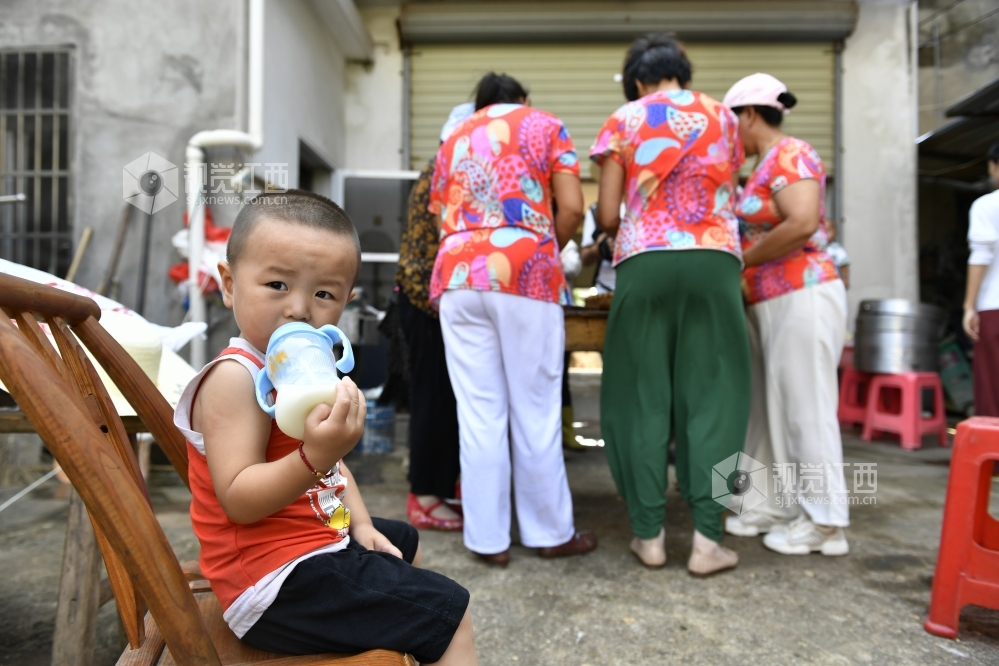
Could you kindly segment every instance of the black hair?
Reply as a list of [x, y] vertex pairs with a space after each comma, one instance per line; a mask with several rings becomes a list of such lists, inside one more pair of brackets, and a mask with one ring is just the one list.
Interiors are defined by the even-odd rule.
[[493, 104], [503, 103], [518, 104], [527, 99], [529, 92], [516, 79], [505, 74], [498, 74], [494, 72], [490, 72], [481, 78], [474, 90], [476, 111]]
[[245, 250], [249, 237], [261, 219], [266, 219], [303, 225], [332, 232], [345, 237], [355, 246], [357, 255], [357, 274], [361, 266], [361, 248], [356, 230], [350, 218], [342, 208], [328, 198], [312, 192], [296, 189], [280, 192], [267, 192], [252, 199], [243, 206], [234, 222], [227, 245], [226, 258], [231, 267], [235, 267]]
[[988, 162], [995, 163], [999, 163], [999, 141], [990, 147], [987, 152], [987, 158]]
[[673, 35], [664, 33], [651, 33], [636, 40], [628, 50], [623, 67], [622, 81], [625, 96], [628, 101], [636, 101], [639, 97], [637, 82], [649, 85], [657, 84], [664, 79], [675, 79], [683, 88], [689, 83], [692, 73], [692, 67], [683, 46]]
[[[785, 113], [776, 107], [761, 105], [753, 105], [755, 112], [762, 117], [767, 124], [772, 127], [779, 127], [782, 123]], [[791, 92], [782, 92], [777, 97], [777, 101], [783, 105], [786, 109], [790, 109], [797, 104], [797, 99]], [[737, 115], [745, 108], [743, 105], [738, 107], [733, 107], [732, 111]]]

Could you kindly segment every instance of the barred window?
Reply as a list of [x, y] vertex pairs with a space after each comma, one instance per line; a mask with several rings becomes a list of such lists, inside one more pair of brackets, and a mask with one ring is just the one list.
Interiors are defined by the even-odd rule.
[[65, 275], [70, 263], [72, 246], [70, 174], [71, 86], [71, 50], [58, 48], [41, 50], [0, 50], [0, 195], [24, 195], [24, 201], [0, 203], [0, 257], [61, 276]]

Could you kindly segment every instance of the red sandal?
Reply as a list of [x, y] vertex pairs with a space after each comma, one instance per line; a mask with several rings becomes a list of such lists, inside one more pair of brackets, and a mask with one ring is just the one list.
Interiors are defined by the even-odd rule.
[[410, 524], [419, 529], [432, 529], [442, 531], [461, 531], [463, 527], [463, 519], [459, 517], [454, 519], [438, 518], [431, 515], [435, 509], [445, 504], [444, 500], [439, 500], [427, 507], [423, 507], [415, 494], [409, 492], [407, 503], [407, 514]]

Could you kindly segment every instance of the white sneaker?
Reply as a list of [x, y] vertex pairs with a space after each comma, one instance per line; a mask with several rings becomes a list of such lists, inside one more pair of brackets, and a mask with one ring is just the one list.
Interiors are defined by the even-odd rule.
[[743, 537], [755, 537], [773, 531], [785, 529], [788, 522], [760, 512], [751, 511], [743, 514], [727, 516], [725, 520], [725, 531], [731, 535]]
[[786, 555], [806, 555], [812, 552], [819, 552], [827, 556], [840, 556], [848, 554], [849, 548], [843, 529], [839, 527], [823, 526], [816, 525], [804, 516], [798, 518], [789, 525], [786, 530], [769, 532], [762, 541], [767, 548]]

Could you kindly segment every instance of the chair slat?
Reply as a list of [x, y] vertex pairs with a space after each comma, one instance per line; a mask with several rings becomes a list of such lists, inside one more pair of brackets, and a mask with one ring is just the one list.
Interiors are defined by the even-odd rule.
[[124, 428], [107, 391], [86, 354], [61, 318], [54, 316], [49, 318], [49, 327], [54, 339], [59, 347], [62, 357], [79, 392], [91, 411], [96, 407], [94, 422], [105, 435], [123, 462], [127, 463], [132, 472], [135, 483], [142, 490], [148, 501], [148, 492], [140, 470], [137, 458]]
[[56, 350], [43, 332], [34, 316], [29, 312], [13, 312], [12, 316], [21, 332], [32, 346], [41, 352], [43, 356], [67, 381], [71, 380], [69, 373]]
[[117, 608], [131, 648], [135, 649], [141, 647], [145, 640], [145, 621], [146, 607], [144, 602], [122, 562], [101, 529], [95, 524], [95, 532], [100, 549], [104, 559], [109, 581], [113, 590]]
[[[93, 421], [105, 434], [122, 460], [132, 469], [134, 480], [149, 501], [147, 489], [139, 471], [137, 460], [121, 421], [117, 416], [112, 402], [95, 369], [81, 347], [59, 316], [47, 315], [49, 329], [61, 353], [56, 353], [31, 313], [19, 312], [14, 317], [22, 334], [69, 380], [75, 384]], [[119, 613], [131, 647], [142, 645], [145, 604], [99, 526], [95, 525], [94, 529], [116, 599]]]
[[186, 440], [173, 424], [173, 409], [137, 364], [114, 340], [95, 318], [90, 318], [73, 327], [74, 332], [102, 366], [128, 400], [168, 458], [183, 481], [189, 488]]
[[152, 666], [157, 664], [165, 649], [165, 640], [151, 615], [146, 614], [144, 621], [144, 632], [146, 639], [140, 648], [127, 648], [118, 659], [115, 666]]
[[73, 391], [22, 337], [6, 319], [0, 321], [0, 377], [21, 409], [30, 419], [84, 501], [94, 523], [105, 535], [146, 602], [172, 652], [183, 657], [183, 663], [193, 666], [221, 666], [204, 622], [174, 554], [148, 503], [136, 484], [131, 469], [127, 470], [117, 453], [73, 398]]

